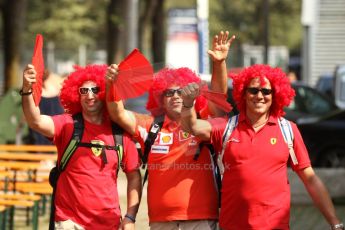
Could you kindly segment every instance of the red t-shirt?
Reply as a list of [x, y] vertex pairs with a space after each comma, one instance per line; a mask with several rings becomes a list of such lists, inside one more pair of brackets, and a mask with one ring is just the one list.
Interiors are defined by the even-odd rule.
[[[282, 133], [279, 127], [277, 118], [270, 117], [267, 124], [259, 131], [255, 133], [247, 119], [241, 113], [237, 126], [230, 137], [227, 145], [223, 159], [225, 170], [223, 177], [221, 212], [219, 221], [220, 225], [223, 229], [289, 229], [290, 199], [290, 188], [287, 173], [288, 164], [291, 162], [287, 145], [284, 140]], [[310, 166], [310, 162], [308, 154], [299, 131], [294, 123], [291, 123], [294, 135], [294, 150], [298, 161], [298, 165], [290, 165], [295, 170], [300, 170]], [[223, 118], [217, 118], [210, 120], [212, 125], [211, 142], [222, 146], [222, 136], [226, 125], [227, 119]]]
[[[118, 159], [116, 151], [112, 150], [106, 150], [107, 164], [103, 163], [101, 157], [97, 152], [93, 153], [92, 149], [87, 147], [78, 147], [71, 157], [65, 169], [60, 175], [57, 186], [55, 201], [56, 208], [55, 221], [62, 221], [70, 219], [87, 229], [118, 229], [120, 221], [120, 212], [117, 188], [117, 175]], [[54, 143], [56, 144], [58, 152], [58, 159], [60, 159], [73, 133], [73, 121], [71, 115], [61, 115], [53, 116], [55, 128]], [[108, 120], [101, 125], [92, 124], [85, 120], [82, 142], [90, 143], [93, 140], [103, 141], [107, 145], [114, 146], [114, 140], [110, 120]], [[135, 145], [127, 135], [124, 135], [123, 142], [124, 151], [123, 158], [123, 168], [124, 172], [129, 172], [138, 168], [139, 162], [137, 151]]]
[[[149, 154], [148, 163], [148, 209], [150, 222], [158, 222], [178, 220], [218, 219], [218, 196], [214, 179], [210, 154], [204, 147], [197, 161], [193, 159], [198, 148], [200, 141], [193, 136], [181, 130], [181, 126], [165, 117], [165, 121], [161, 130], [158, 134]], [[137, 124], [135, 137], [142, 146], [147, 137], [150, 128], [153, 121], [153, 117], [145, 115], [140, 115], [136, 114], [136, 124]]]

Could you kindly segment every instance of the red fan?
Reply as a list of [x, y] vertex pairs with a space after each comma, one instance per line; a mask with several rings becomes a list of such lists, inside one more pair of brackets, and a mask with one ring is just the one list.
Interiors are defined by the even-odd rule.
[[39, 104], [41, 99], [42, 89], [42, 83], [44, 68], [44, 62], [42, 50], [43, 46], [43, 37], [41, 34], [37, 34], [36, 37], [36, 41], [32, 58], [32, 64], [35, 68], [37, 75], [36, 79], [36, 83], [33, 84], [32, 88], [33, 92], [33, 96], [35, 104], [37, 107]]
[[153, 69], [149, 61], [145, 57], [138, 49], [134, 49], [119, 65], [119, 73], [117, 79], [111, 87], [109, 96], [108, 100], [113, 101], [117, 100], [121, 100], [138, 97], [143, 94], [149, 90], [152, 84], [153, 80]]
[[202, 91], [201, 89], [201, 95], [202, 95], [207, 99], [212, 102], [218, 107], [224, 111], [228, 113], [232, 110], [232, 108], [231, 104], [227, 102], [227, 95], [222, 93], [211, 91], [207, 89], [203, 89]]

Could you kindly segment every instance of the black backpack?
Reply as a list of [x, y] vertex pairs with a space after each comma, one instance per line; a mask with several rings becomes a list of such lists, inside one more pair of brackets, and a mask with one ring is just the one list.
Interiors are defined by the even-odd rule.
[[49, 176], [49, 182], [53, 189], [52, 197], [51, 202], [51, 208], [49, 229], [52, 230], [54, 229], [55, 205], [54, 201], [55, 199], [56, 187], [59, 176], [63, 172], [67, 165], [71, 157], [78, 147], [86, 147], [93, 148], [91, 147], [101, 148], [101, 155], [103, 164], [107, 164], [107, 160], [105, 152], [105, 149], [110, 150], [115, 150], [117, 154], [119, 164], [117, 168], [117, 173], [122, 165], [123, 151], [123, 129], [116, 124], [112, 122], [112, 131], [115, 145], [113, 146], [96, 144], [88, 143], [81, 142], [83, 134], [84, 128], [84, 120], [81, 113], [79, 113], [72, 116], [74, 125], [74, 130], [71, 139], [64, 152], [60, 162], [57, 162], [56, 166], [51, 169]]

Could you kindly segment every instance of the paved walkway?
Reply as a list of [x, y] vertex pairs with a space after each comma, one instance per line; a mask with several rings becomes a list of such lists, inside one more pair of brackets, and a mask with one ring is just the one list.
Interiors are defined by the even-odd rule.
[[[298, 198], [302, 200], [291, 199], [293, 200], [291, 211], [291, 216], [290, 225], [292, 230], [321, 230], [330, 229], [327, 223], [316, 207], [307, 200], [309, 199], [302, 198], [306, 193], [297, 176], [293, 175], [295, 173], [289, 172], [290, 181], [292, 192], [292, 199], [296, 194], [300, 194]], [[146, 187], [145, 185], [143, 197], [137, 218], [136, 229], [141, 230], [149, 229], [148, 225], [146, 195]], [[126, 183], [125, 176], [120, 172], [119, 185], [119, 192], [122, 210], [123, 214], [126, 210]], [[344, 223], [345, 219], [345, 196], [341, 197], [337, 197], [335, 200], [337, 215], [341, 218]], [[330, 174], [326, 172], [321, 173], [320, 177], [327, 180], [325, 183], [330, 186], [330, 181], [338, 185], [330, 187], [340, 187], [339, 184], [345, 183], [344, 177], [341, 177], [334, 180], [334, 173]], [[18, 214], [15, 229], [18, 230], [32, 230], [31, 226], [25, 226], [25, 213], [19, 211], [15, 213]], [[49, 217], [49, 212], [45, 216], [40, 216], [40, 229], [44, 230], [48, 229]], [[327, 178], [322, 174], [326, 174], [326, 177], [331, 177], [333, 179]], [[331, 188], [329, 192], [333, 193], [334, 192]], [[318, 175], [321, 172], [317, 171]]]

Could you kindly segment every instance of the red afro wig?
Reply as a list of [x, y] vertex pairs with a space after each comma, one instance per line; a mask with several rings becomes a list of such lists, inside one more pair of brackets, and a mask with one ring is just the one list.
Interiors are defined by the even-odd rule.
[[[157, 73], [154, 77], [153, 83], [149, 91], [149, 95], [148, 100], [146, 105], [146, 109], [150, 111], [153, 116], [158, 116], [164, 114], [164, 109], [162, 108], [162, 104], [163, 92], [170, 87], [175, 86], [183, 87], [190, 83], [194, 82], [198, 83], [202, 81], [199, 76], [194, 73], [191, 69], [184, 67], [175, 69], [169, 68], [164, 68]], [[196, 100], [195, 108], [197, 112], [204, 108], [207, 104], [207, 100], [203, 96], [199, 96]]]
[[66, 79], [64, 80], [60, 95], [61, 104], [64, 106], [65, 112], [73, 115], [82, 111], [82, 108], [80, 103], [80, 99], [79, 88], [84, 82], [88, 81], [92, 81], [96, 83], [96, 85], [100, 87], [100, 91], [98, 94], [99, 100], [105, 101], [105, 75], [107, 67], [106, 65], [88, 65], [84, 67], [74, 66], [75, 71], [68, 75]]
[[284, 72], [279, 68], [273, 68], [267, 65], [258, 64], [251, 66], [244, 69], [238, 74], [230, 74], [230, 76], [233, 80], [233, 97], [237, 107], [240, 112], [244, 113], [246, 108], [246, 104], [244, 96], [246, 88], [250, 82], [254, 78], [260, 78], [261, 85], [264, 86], [264, 78], [267, 78], [269, 81], [273, 90], [273, 97], [272, 104], [270, 110], [271, 115], [278, 117], [282, 116], [286, 113], [283, 110], [284, 107], [289, 105], [293, 99], [295, 93], [291, 86], [289, 81]]

